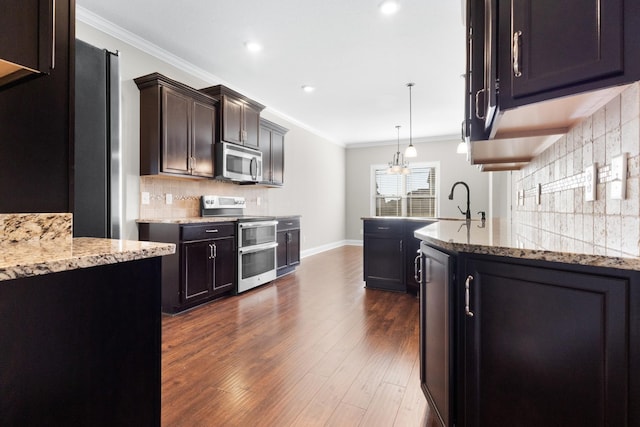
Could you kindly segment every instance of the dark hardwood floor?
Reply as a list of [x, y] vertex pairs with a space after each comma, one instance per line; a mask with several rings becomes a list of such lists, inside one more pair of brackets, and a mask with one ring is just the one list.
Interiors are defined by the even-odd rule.
[[177, 316], [163, 317], [162, 372], [162, 425], [167, 426], [435, 426], [419, 384], [418, 345], [418, 300], [410, 295], [365, 289], [362, 280], [362, 247], [346, 246], [303, 259], [297, 271], [272, 283], [238, 296], [221, 299]]

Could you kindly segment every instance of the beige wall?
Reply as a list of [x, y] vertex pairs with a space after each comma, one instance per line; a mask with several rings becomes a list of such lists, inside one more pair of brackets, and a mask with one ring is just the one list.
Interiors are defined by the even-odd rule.
[[[77, 38], [98, 47], [120, 52], [122, 95], [122, 163], [124, 187], [124, 208], [123, 239], [138, 239], [136, 220], [141, 216], [140, 194], [141, 188], [151, 193], [153, 203], [141, 212], [146, 215], [181, 215], [194, 212], [193, 204], [199, 194], [230, 194], [248, 197], [248, 212], [277, 215], [302, 214], [302, 256], [344, 243], [345, 232], [344, 216], [345, 208], [345, 149], [267, 110], [263, 116], [291, 130], [285, 137], [285, 184], [283, 188], [247, 187], [207, 180], [152, 178], [140, 178], [139, 173], [139, 92], [132, 79], [153, 72], [157, 72], [196, 88], [222, 83], [218, 81], [207, 81], [202, 77], [166, 62], [82, 22], [77, 22]], [[176, 195], [175, 206], [168, 207], [162, 203], [163, 194], [168, 192]], [[257, 205], [258, 196], [262, 204]]]
[[[539, 230], [551, 231], [558, 239], [564, 236], [574, 238], [578, 246], [570, 249], [583, 252], [615, 256], [622, 254], [639, 256], [640, 224], [640, 98], [639, 83], [635, 83], [590, 117], [577, 125], [524, 169], [513, 173], [512, 195], [514, 199], [513, 219], [530, 227], [532, 240], [540, 241]], [[628, 154], [627, 192], [625, 200], [611, 199], [611, 185], [606, 177], [612, 158], [624, 152]], [[584, 168], [594, 163], [598, 165], [600, 181], [596, 187], [596, 201], [586, 201], [584, 197], [583, 178]], [[542, 184], [542, 196], [539, 205], [532, 190]], [[525, 191], [524, 205], [516, 203], [518, 191]]]
[[[465, 155], [455, 153], [458, 141], [450, 140], [449, 141], [423, 142], [414, 143], [418, 152], [418, 158], [411, 159], [411, 163], [440, 161], [440, 182], [439, 193], [437, 201], [440, 217], [451, 217], [458, 218], [462, 216], [456, 208], [459, 204], [464, 210], [466, 202], [466, 196], [464, 188], [460, 186], [456, 188], [453, 201], [448, 200], [448, 195], [453, 184], [457, 181], [464, 181], [469, 185], [471, 194], [470, 205], [472, 217], [477, 218], [477, 211], [486, 211], [489, 216], [490, 208], [490, 174], [479, 172], [477, 168], [468, 164]], [[371, 215], [371, 165], [378, 164], [386, 164], [391, 161], [396, 148], [395, 144], [379, 146], [371, 146], [347, 149], [346, 168], [347, 201], [346, 206], [346, 238], [350, 241], [360, 241], [362, 237], [362, 224], [361, 217]], [[401, 151], [407, 146], [407, 142], [401, 140]], [[494, 215], [499, 216], [507, 213], [497, 211]], [[503, 176], [504, 172], [495, 175]]]

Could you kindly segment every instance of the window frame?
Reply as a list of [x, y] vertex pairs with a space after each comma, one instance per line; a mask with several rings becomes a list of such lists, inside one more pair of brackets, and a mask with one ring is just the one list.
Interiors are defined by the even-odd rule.
[[[435, 168], [435, 205], [434, 219], [440, 216], [440, 192], [441, 188], [440, 167], [440, 161], [432, 161], [430, 162], [420, 162], [412, 163], [407, 166], [411, 169], [418, 168]], [[370, 216], [376, 217], [376, 170], [388, 170], [388, 164], [372, 164], [370, 167], [370, 189], [369, 193], [370, 209]], [[406, 201], [406, 179], [402, 177], [402, 182], [403, 194], [402, 198]], [[401, 215], [397, 217], [407, 216], [406, 215], [406, 203], [403, 203], [402, 211], [405, 215]], [[400, 176], [406, 177], [404, 174]]]

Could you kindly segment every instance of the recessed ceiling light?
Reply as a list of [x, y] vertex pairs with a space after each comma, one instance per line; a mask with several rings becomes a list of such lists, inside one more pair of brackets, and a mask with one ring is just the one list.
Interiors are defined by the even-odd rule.
[[308, 93], [310, 93], [314, 91], [315, 89], [315, 87], [307, 85], [303, 85], [302, 87], [301, 85], [302, 90]]
[[249, 42], [245, 42], [245, 47], [251, 52], [258, 52], [262, 50], [262, 45], [259, 44], [259, 43], [251, 41], [247, 41]]
[[379, 8], [381, 12], [382, 13], [386, 15], [391, 15], [397, 12], [399, 8], [399, 4], [398, 1], [394, 0], [386, 0], [381, 3], [380, 2]]

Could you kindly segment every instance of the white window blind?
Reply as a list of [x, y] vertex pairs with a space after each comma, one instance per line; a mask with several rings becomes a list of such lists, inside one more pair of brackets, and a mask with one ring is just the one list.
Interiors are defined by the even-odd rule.
[[411, 173], [407, 175], [387, 174], [387, 167], [382, 165], [373, 169], [375, 182], [374, 197], [375, 216], [398, 216], [421, 217], [435, 217], [437, 212], [436, 198], [437, 194], [437, 165], [421, 165], [409, 166]]

